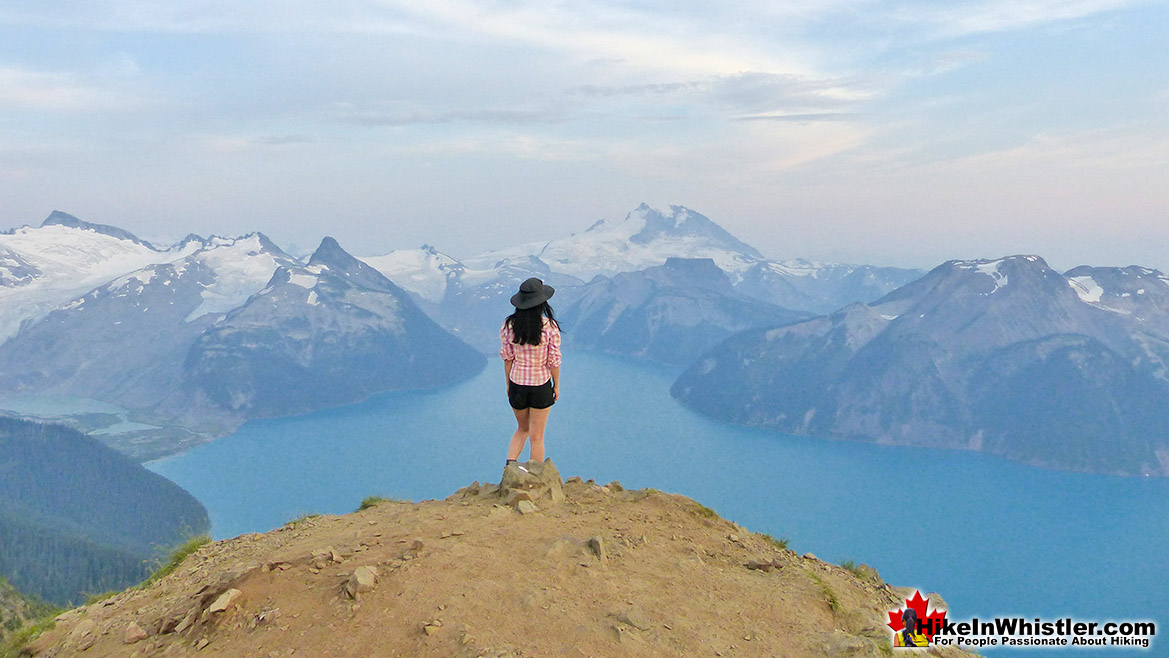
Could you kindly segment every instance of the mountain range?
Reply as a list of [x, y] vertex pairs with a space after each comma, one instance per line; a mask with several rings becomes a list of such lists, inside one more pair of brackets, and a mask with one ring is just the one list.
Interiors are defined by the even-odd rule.
[[[812, 262], [807, 260], [771, 261], [705, 216], [680, 204], [661, 211], [642, 204], [618, 222], [598, 221], [583, 232], [564, 238], [491, 251], [460, 261], [429, 246], [362, 258], [407, 291], [435, 320], [486, 354], [498, 351], [498, 328], [508, 308], [507, 300], [525, 278], [538, 277], [558, 289], [552, 305], [567, 318], [592, 315], [599, 297], [615, 298], [608, 311], [622, 313], [625, 317], [579, 328], [566, 321], [566, 345], [594, 346], [608, 344], [604, 351], [671, 364], [679, 361], [668, 344], [646, 349], [638, 336], [660, 332], [647, 321], [674, 323], [676, 329], [727, 321], [692, 315], [662, 318], [651, 306], [661, 300], [642, 296], [623, 297], [627, 287], [610, 283], [619, 277], [664, 266], [669, 259], [695, 259], [713, 262], [711, 286], [706, 286], [705, 297], [727, 297], [717, 304], [741, 305], [746, 298], [755, 300], [758, 312], [749, 312], [750, 317], [796, 318], [834, 310], [849, 303], [871, 301], [924, 274], [921, 270]], [[589, 308], [571, 309], [580, 299], [587, 299]], [[708, 333], [708, 338], [722, 339], [731, 332]], [[593, 334], [594, 327], [605, 328], [606, 336]], [[743, 318], [729, 324], [743, 329]], [[614, 325], [634, 333], [613, 332]], [[687, 312], [703, 312], [700, 307], [692, 305]], [[714, 345], [704, 338], [703, 346]]]
[[133, 432], [107, 434], [104, 438], [135, 457], [147, 460], [232, 431], [248, 419], [293, 414], [361, 400], [381, 391], [438, 386], [470, 376], [482, 368], [486, 360], [419, 311], [409, 296], [378, 272], [346, 253], [332, 238], [325, 238], [306, 264], [294, 259], [258, 232], [238, 238], [189, 238], [163, 251], [119, 229], [88, 224], [56, 212], [39, 228], [25, 227], [0, 236], [0, 250], [7, 256], [0, 271], [0, 326], [18, 329], [0, 347], [0, 388], [8, 398], [39, 397], [92, 399], [115, 405], [125, 413], [95, 420], [103, 424], [132, 422]]
[[308, 259], [294, 259], [260, 233], [230, 238], [192, 236], [163, 249], [116, 227], [93, 225], [56, 211], [39, 227], [23, 227], [0, 234], [0, 361], [0, 408], [18, 413], [26, 401], [92, 399], [113, 407], [63, 415], [76, 427], [109, 432], [102, 439], [140, 459], [162, 456], [231, 431], [250, 418], [290, 415], [356, 401], [387, 390], [440, 386], [477, 373], [498, 349], [498, 329], [519, 282], [533, 275], [554, 286], [566, 349], [590, 350], [686, 369], [672, 389], [682, 402], [724, 420], [791, 432], [890, 443], [978, 450], [1053, 468], [1128, 474], [1169, 474], [1169, 366], [1169, 278], [1146, 268], [1079, 267], [1060, 274], [1035, 255], [946, 263], [926, 274], [906, 269], [769, 260], [708, 218], [680, 205], [661, 212], [642, 204], [619, 222], [597, 222], [579, 235], [494, 251], [460, 261], [431, 246], [357, 259], [328, 237]]
[[528, 244], [459, 261], [429, 246], [357, 260], [329, 237], [306, 259], [294, 258], [262, 234], [205, 238], [194, 234], [163, 248], [115, 226], [92, 224], [56, 210], [38, 227], [24, 226], [0, 234], [0, 410], [70, 423], [143, 460], [159, 457], [230, 432], [248, 419], [295, 414], [360, 400], [382, 391], [440, 386], [474, 374], [486, 363], [482, 355], [498, 351], [498, 326], [511, 307], [506, 301], [524, 279], [535, 276], [558, 289], [555, 305], [565, 320], [566, 345], [681, 367], [694, 354], [743, 329], [800, 319], [819, 309], [855, 299], [868, 301], [921, 274], [913, 270], [770, 261], [703, 215], [678, 205], [664, 212], [641, 205], [619, 222], [597, 222], [581, 234], [548, 242]]
[[673, 384], [673, 394], [688, 406], [730, 422], [774, 428], [786, 432], [900, 444], [986, 451], [1025, 463], [1068, 470], [1137, 475], [1169, 475], [1169, 387], [1166, 364], [1169, 359], [1169, 277], [1150, 269], [1079, 267], [1060, 275], [1035, 255], [988, 260], [951, 261], [869, 305], [854, 304], [826, 316], [784, 326], [747, 331], [730, 338], [702, 356]]

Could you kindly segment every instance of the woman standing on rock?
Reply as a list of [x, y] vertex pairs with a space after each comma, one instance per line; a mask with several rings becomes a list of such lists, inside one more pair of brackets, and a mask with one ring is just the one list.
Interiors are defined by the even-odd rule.
[[547, 301], [556, 292], [537, 278], [529, 278], [520, 285], [519, 290], [510, 300], [516, 311], [506, 318], [500, 331], [501, 346], [500, 355], [503, 361], [509, 402], [517, 419], [517, 428], [511, 439], [506, 464], [510, 465], [518, 460], [526, 441], [531, 440], [530, 461], [540, 463], [545, 460], [544, 441], [545, 428], [550, 408], [558, 398], [561, 358], [561, 339], [559, 326]]

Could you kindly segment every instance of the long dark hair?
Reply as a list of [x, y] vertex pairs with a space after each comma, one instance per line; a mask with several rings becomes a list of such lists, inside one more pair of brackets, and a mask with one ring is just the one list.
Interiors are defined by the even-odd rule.
[[552, 307], [545, 301], [539, 305], [526, 309], [518, 309], [505, 319], [505, 325], [511, 329], [514, 337], [513, 342], [522, 345], [540, 345], [542, 332], [542, 317], [547, 317], [552, 324], [560, 331], [560, 326], [555, 319]]

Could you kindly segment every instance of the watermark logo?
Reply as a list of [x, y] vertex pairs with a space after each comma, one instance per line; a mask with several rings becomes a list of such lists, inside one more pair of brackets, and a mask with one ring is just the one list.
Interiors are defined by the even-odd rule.
[[1149, 648], [1156, 633], [1156, 622], [1137, 620], [1103, 621], [1085, 620], [1068, 617], [1051, 619], [1010, 616], [958, 620], [948, 617], [948, 611], [932, 608], [930, 601], [915, 590], [912, 597], [905, 599], [905, 605], [888, 613], [888, 626], [893, 632], [893, 646], [899, 648], [938, 646], [952, 646], [970, 650], [978, 650], [989, 647], [1020, 647]]
[[916, 589], [912, 597], [905, 599], [905, 606], [888, 612], [889, 620], [888, 625], [894, 633], [893, 641], [894, 647], [918, 647], [929, 646], [933, 641], [936, 634], [944, 627], [947, 612], [929, 607], [929, 599], [923, 598]]

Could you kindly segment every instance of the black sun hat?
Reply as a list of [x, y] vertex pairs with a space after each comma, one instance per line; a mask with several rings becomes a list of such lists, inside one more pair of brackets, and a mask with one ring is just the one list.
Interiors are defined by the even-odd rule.
[[512, 296], [510, 300], [511, 304], [518, 309], [529, 309], [537, 306], [547, 301], [554, 294], [555, 290], [553, 287], [546, 285], [539, 279], [534, 277], [526, 280], [519, 285], [519, 292]]

